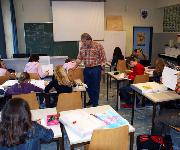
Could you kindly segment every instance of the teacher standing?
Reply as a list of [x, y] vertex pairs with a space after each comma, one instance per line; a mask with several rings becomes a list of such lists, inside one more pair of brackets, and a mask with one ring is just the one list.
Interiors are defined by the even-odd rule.
[[73, 68], [76, 68], [83, 60], [84, 66], [85, 64], [84, 75], [84, 83], [87, 84], [88, 88], [87, 91], [90, 99], [88, 103], [85, 105], [93, 105], [93, 107], [97, 106], [98, 105], [100, 89], [101, 73], [102, 68], [106, 60], [105, 52], [103, 47], [101, 44], [94, 41], [93, 41], [91, 36], [87, 33], [83, 33], [81, 36], [81, 39], [82, 45], [80, 48], [79, 54], [78, 54], [76, 62], [76, 66]]

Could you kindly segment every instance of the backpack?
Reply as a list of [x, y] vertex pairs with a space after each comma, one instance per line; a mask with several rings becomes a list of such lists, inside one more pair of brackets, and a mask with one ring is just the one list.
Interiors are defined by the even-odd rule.
[[137, 136], [137, 141], [136, 139], [137, 145], [137, 150], [144, 150], [142, 149], [149, 150], [173, 150], [172, 143], [172, 141], [170, 135], [167, 135], [163, 137], [164, 136], [154, 135], [150, 135], [145, 134]]

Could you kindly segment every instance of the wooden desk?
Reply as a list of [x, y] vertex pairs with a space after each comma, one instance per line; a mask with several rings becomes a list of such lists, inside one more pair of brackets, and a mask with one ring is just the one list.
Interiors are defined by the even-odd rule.
[[62, 150], [63, 148], [63, 143], [62, 145], [63, 140], [62, 139], [62, 135], [60, 125], [47, 126], [46, 123], [46, 116], [48, 115], [57, 114], [56, 108], [45, 108], [47, 109], [43, 109], [31, 110], [32, 118], [33, 121], [35, 121], [39, 119], [43, 120], [41, 122], [41, 123], [44, 127], [52, 129], [54, 134], [54, 137], [53, 142], [54, 140], [57, 144], [57, 150], [59, 150], [59, 146], [60, 144], [60, 149]]
[[[164, 91], [160, 91], [153, 93], [143, 93], [140, 88], [140, 86], [143, 84], [141, 83], [137, 84], [132, 84], [131, 87], [134, 91], [142, 95], [152, 102], [153, 103], [153, 107], [152, 122], [152, 126], [151, 133], [155, 132], [154, 131], [154, 124], [155, 124], [154, 122], [156, 114], [156, 108], [159, 103], [175, 100], [180, 100], [180, 95], [176, 93], [173, 91], [168, 91], [170, 90]], [[134, 112], [135, 100], [133, 100], [133, 106], [132, 111], [131, 124], [133, 125], [134, 116]], [[147, 85], [153, 84], [156, 82], [147, 82], [149, 83], [144, 83], [144, 85], [149, 84]], [[156, 83], [157, 85], [162, 86], [164, 85]]]
[[126, 80], [130, 80], [128, 78], [124, 78], [122, 73], [117, 74], [119, 75], [114, 75], [114, 72], [117, 72], [115, 71], [111, 72], [107, 72], [107, 100], [108, 102], [108, 97], [109, 83], [109, 77], [112, 78], [114, 78], [116, 80], [117, 86], [117, 90], [116, 94], [117, 92], [116, 96], [117, 100], [116, 106], [116, 110], [120, 109], [119, 108], [119, 84], [120, 82]]
[[[83, 137], [83, 138], [79, 136], [69, 128], [67, 127], [69, 126], [63, 125], [67, 133], [69, 141], [71, 146], [71, 150], [73, 150], [75, 147], [85, 145], [89, 143], [90, 143], [91, 137], [93, 135]], [[110, 110], [116, 113], [117, 113], [112, 107], [108, 105], [103, 105], [105, 106], [92, 107], [88, 108], [84, 108], [83, 110], [88, 113], [91, 114], [101, 113], [106, 112]], [[130, 149], [132, 150], [133, 148], [134, 136], [135, 128], [131, 125], [129, 124], [130, 141]], [[63, 112], [60, 112], [61, 117], [63, 114]], [[64, 113], [66, 113], [69, 111], [64, 111]], [[72, 109], [71, 112], [73, 111]]]

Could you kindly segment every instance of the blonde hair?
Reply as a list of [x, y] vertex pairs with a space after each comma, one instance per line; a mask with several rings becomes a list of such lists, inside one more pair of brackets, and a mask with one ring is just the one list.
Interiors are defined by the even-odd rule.
[[30, 80], [30, 76], [29, 73], [25, 72], [22, 72], [18, 78], [18, 83], [22, 83], [26, 82]]
[[71, 87], [73, 84], [72, 80], [71, 82], [65, 70], [62, 66], [56, 66], [54, 72], [55, 77], [57, 80], [59, 85], [63, 85]]

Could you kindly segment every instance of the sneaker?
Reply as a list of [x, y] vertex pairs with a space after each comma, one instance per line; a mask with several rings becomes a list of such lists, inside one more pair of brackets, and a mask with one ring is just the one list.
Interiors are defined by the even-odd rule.
[[92, 102], [90, 101], [86, 103], [86, 106], [88, 106], [92, 105]]
[[121, 107], [124, 108], [132, 108], [134, 106], [131, 104], [121, 104]]

